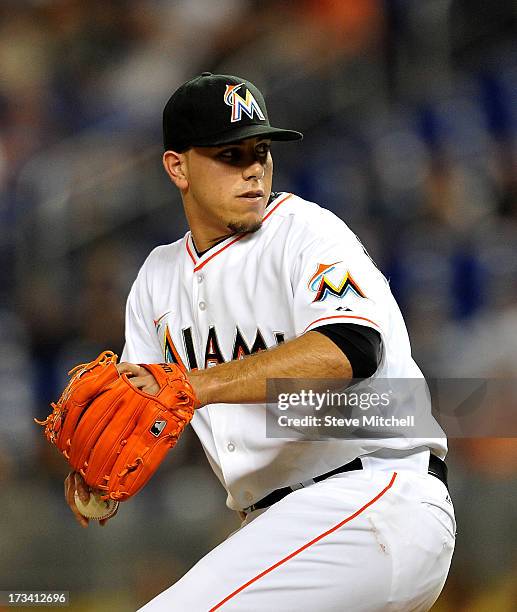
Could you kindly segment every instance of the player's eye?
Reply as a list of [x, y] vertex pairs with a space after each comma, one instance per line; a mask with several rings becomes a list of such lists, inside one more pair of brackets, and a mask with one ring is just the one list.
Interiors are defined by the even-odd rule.
[[240, 156], [240, 152], [239, 150], [235, 148], [230, 148], [232, 149], [225, 149], [218, 153], [217, 157], [223, 161], [231, 162], [236, 161], [238, 160]]
[[271, 145], [266, 143], [261, 143], [255, 148], [256, 154], [260, 157], [266, 157], [269, 152], [271, 148]]

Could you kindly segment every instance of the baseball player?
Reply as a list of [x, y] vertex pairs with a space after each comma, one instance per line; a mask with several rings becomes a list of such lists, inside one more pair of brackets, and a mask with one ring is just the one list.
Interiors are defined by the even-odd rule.
[[[332, 213], [291, 193], [272, 192], [271, 141], [301, 139], [301, 133], [271, 126], [261, 91], [245, 79], [206, 72], [182, 85], [170, 98], [163, 113], [165, 171], [180, 192], [190, 230], [181, 240], [154, 249], [140, 270], [129, 295], [126, 313], [126, 343], [118, 370], [129, 375], [134, 385], [151, 394], [157, 389], [154, 377], [137, 363], [175, 362], [186, 368], [200, 405], [191, 420], [210, 464], [227, 492], [227, 505], [241, 514], [242, 526], [194, 566], [183, 578], [143, 607], [145, 611], [316, 611], [428, 610], [439, 595], [449, 570], [455, 539], [455, 517], [446, 484], [446, 439], [438, 427], [438, 435], [304, 438], [266, 434], [268, 379], [425, 380], [412, 358], [405, 324], [387, 283], [351, 230]], [[84, 483], [77, 473], [67, 478], [67, 500], [77, 517], [73, 492], [83, 493]], [[398, 405], [428, 407], [415, 386], [400, 395]]]

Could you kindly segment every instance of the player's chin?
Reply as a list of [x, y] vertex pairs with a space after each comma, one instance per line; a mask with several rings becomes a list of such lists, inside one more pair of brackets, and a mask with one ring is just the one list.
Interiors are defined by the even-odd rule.
[[244, 217], [240, 217], [239, 219], [235, 219], [229, 222], [227, 228], [233, 233], [244, 233], [246, 232], [251, 233], [255, 232], [261, 228], [262, 224], [262, 215], [253, 214], [249, 214]]

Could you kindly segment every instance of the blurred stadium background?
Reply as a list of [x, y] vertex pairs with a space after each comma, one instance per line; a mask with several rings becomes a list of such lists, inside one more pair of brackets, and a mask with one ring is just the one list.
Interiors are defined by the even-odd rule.
[[[187, 230], [178, 197], [161, 168], [161, 110], [170, 93], [185, 80], [205, 70], [246, 76], [266, 92], [273, 123], [302, 130], [306, 135], [303, 144], [275, 146], [275, 189], [296, 192], [333, 210], [350, 224], [388, 277], [406, 318], [417, 362], [428, 376], [514, 377], [517, 370], [517, 4], [511, 0], [1, 0], [0, 17], [0, 590], [70, 590], [73, 611], [132, 610], [172, 583], [238, 525], [195, 437], [189, 433], [149, 486], [105, 528], [79, 529], [63, 500], [64, 461], [46, 445], [31, 418], [48, 414], [48, 402], [58, 396], [68, 368], [110, 347], [119, 353], [123, 343], [123, 308], [131, 281], [152, 246], [178, 239]], [[450, 440], [451, 489], [458, 517], [457, 547], [448, 583], [435, 609], [442, 612], [517, 610], [517, 441], [501, 438]]]

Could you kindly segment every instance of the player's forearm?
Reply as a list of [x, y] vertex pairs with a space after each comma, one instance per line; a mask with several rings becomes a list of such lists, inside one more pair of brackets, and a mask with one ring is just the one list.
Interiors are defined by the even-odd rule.
[[202, 405], [217, 403], [261, 403], [266, 401], [266, 388], [267, 378], [285, 378], [322, 379], [337, 378], [343, 380], [352, 378], [352, 368], [344, 353], [327, 337], [317, 332], [310, 332], [272, 349], [255, 354], [245, 358], [216, 366], [212, 368], [190, 372], [189, 378]]

